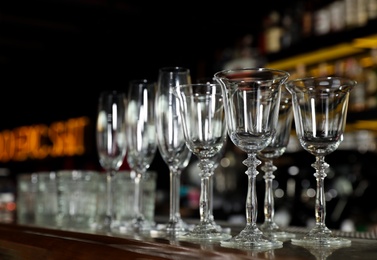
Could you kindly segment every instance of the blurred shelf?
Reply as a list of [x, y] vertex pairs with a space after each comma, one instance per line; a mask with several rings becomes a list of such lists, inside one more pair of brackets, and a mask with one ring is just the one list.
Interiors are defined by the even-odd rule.
[[280, 52], [267, 55], [267, 67], [278, 69], [287, 70], [296, 69], [297, 65], [302, 64], [309, 66], [315, 65], [320, 63], [327, 62], [342, 58], [363, 54], [369, 54], [369, 49], [377, 47], [377, 34], [375, 34], [375, 29], [377, 25], [377, 20], [370, 20], [366, 26], [346, 30], [339, 32], [305, 38], [289, 48], [281, 50]]

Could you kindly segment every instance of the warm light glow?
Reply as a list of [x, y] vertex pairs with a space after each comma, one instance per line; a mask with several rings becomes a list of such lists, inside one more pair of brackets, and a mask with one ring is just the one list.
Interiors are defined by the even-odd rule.
[[5, 130], [0, 132], [0, 162], [17, 161], [24, 161], [28, 159], [43, 159], [49, 156], [54, 157], [81, 155], [85, 153], [85, 144], [84, 142], [85, 128], [89, 123], [89, 119], [85, 117], [68, 119], [67, 121], [60, 121], [52, 123], [50, 126], [42, 125], [22, 126], [12, 130]]
[[295, 56], [279, 61], [268, 63], [267, 67], [271, 68], [282, 69], [287, 70], [296, 68], [297, 64], [304, 64], [307, 66], [309, 66], [320, 63], [324, 61], [328, 61], [337, 59], [345, 57], [351, 55], [359, 54], [365, 51], [364, 49], [354, 47], [353, 45], [348, 43], [343, 43], [345, 44], [341, 44], [326, 48], [323, 48], [319, 50]]

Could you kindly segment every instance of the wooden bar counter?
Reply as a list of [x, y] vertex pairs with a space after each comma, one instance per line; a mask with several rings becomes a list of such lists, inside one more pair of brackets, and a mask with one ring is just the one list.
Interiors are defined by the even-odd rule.
[[[108, 235], [46, 228], [13, 224], [0, 224], [0, 259], [35, 260], [53, 259], [51, 260], [99, 259], [104, 260], [127, 259], [214, 259], [218, 260], [249, 259], [302, 260], [315, 259], [328, 260], [337, 259], [348, 260], [357, 259], [368, 260], [377, 259], [377, 238], [375, 233], [353, 233], [339, 232], [334, 234], [350, 238], [352, 242], [351, 246], [339, 248], [334, 250], [327, 248], [315, 251], [299, 246], [293, 245], [290, 241], [286, 241], [281, 248], [262, 250], [224, 248], [218, 244], [201, 244], [147, 237], [134, 237], [119, 235]], [[305, 230], [298, 228], [291, 228], [290, 232], [296, 232], [298, 236], [303, 235]], [[232, 227], [232, 234], [238, 233], [240, 229]]]

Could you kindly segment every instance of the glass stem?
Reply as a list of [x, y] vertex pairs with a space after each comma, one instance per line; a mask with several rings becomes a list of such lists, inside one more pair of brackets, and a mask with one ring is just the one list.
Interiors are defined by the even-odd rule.
[[257, 158], [255, 153], [248, 153], [248, 157], [247, 159], [243, 161], [243, 164], [248, 167], [247, 171], [245, 172], [248, 176], [248, 188], [246, 200], [246, 218], [247, 226], [252, 226], [253, 228], [256, 227], [258, 209], [256, 190], [256, 177], [258, 173], [257, 168], [257, 166], [262, 162]]
[[107, 171], [106, 182], [106, 203], [107, 201], [106, 210], [106, 215], [104, 225], [109, 228], [113, 220], [113, 179], [115, 175], [115, 171], [113, 170], [109, 170], [111, 171]]
[[212, 171], [211, 176], [208, 177], [208, 179], [209, 185], [208, 183], [209, 189], [208, 193], [209, 209], [209, 217], [211, 222], [215, 221], [214, 220], [213, 211], [213, 180], [214, 182], [213, 175], [214, 174]]
[[210, 199], [210, 179], [212, 175], [212, 170], [213, 164], [210, 160], [206, 159], [201, 159], [198, 165], [198, 166], [201, 170], [200, 176], [201, 178], [201, 189], [199, 205], [200, 218], [200, 222], [203, 223], [209, 223], [210, 221], [210, 207], [211, 203], [209, 199]]
[[134, 204], [134, 208], [135, 218], [137, 222], [141, 221], [143, 220], [142, 209], [142, 198], [143, 194], [142, 189], [142, 182], [141, 184], [142, 178], [142, 174], [140, 173], [136, 173], [135, 176], [135, 189]]
[[316, 193], [315, 210], [316, 226], [320, 226], [324, 228], [325, 228], [326, 206], [325, 197], [324, 184], [324, 180], [327, 175], [326, 170], [329, 166], [324, 160], [324, 156], [316, 156], [316, 161], [312, 165], [312, 167], [317, 170], [316, 171], [314, 175], [316, 179], [317, 184]]
[[169, 220], [170, 224], [174, 225], [180, 222], [181, 218], [180, 213], [180, 177], [181, 173], [180, 170], [170, 168], [170, 206], [169, 215], [170, 213]]
[[265, 219], [264, 222], [267, 223], [271, 223], [273, 222], [274, 214], [274, 202], [273, 189], [272, 184], [275, 177], [273, 173], [277, 168], [277, 167], [273, 165], [273, 161], [266, 159], [264, 163], [263, 167], [261, 168], [264, 172], [265, 173], [263, 177], [265, 180], [265, 188], [264, 209], [264, 215]]

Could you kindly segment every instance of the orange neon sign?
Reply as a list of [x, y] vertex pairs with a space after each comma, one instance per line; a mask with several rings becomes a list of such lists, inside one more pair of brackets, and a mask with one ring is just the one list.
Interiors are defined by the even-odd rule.
[[0, 132], [0, 162], [19, 161], [24, 161], [28, 159], [43, 159], [49, 156], [54, 157], [81, 155], [85, 153], [85, 128], [89, 123], [89, 119], [86, 117], [80, 117], [62, 121], [55, 122], [48, 126], [43, 124], [19, 127], [12, 130], [5, 130]]

